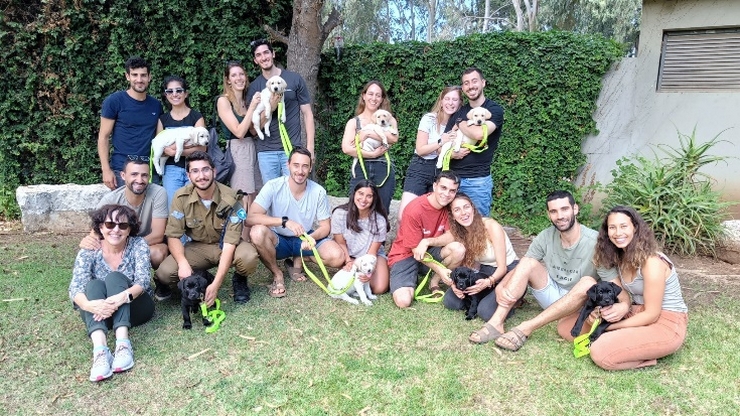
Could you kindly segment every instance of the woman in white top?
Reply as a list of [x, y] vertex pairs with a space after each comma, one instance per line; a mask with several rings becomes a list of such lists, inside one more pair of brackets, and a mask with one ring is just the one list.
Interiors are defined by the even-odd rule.
[[[619, 281], [614, 281], [630, 294], [631, 305], [621, 303], [600, 309], [601, 318], [611, 323], [606, 330], [590, 347], [590, 355], [594, 363], [605, 370], [619, 370], [641, 368], [657, 364], [657, 359], [671, 354], [680, 348], [686, 337], [688, 320], [687, 307], [683, 299], [675, 266], [664, 254], [660, 252], [652, 230], [632, 207], [616, 206], [609, 211], [600, 228], [594, 256], [596, 267], [610, 268], [615, 267], [619, 270]], [[573, 339], [569, 332], [575, 323], [576, 315], [563, 319], [558, 326], [559, 334], [568, 341]], [[589, 331], [593, 320], [589, 318], [582, 329], [582, 334]]]
[[430, 112], [423, 116], [419, 124], [416, 141], [415, 150], [405, 175], [402, 198], [399, 206], [398, 221], [401, 222], [403, 211], [410, 201], [418, 196], [431, 192], [433, 184], [437, 174], [436, 164], [439, 150], [443, 144], [453, 139], [456, 132], [443, 133], [448, 120], [462, 106], [462, 94], [460, 86], [450, 86], [443, 89]]
[[497, 284], [518, 264], [519, 260], [503, 227], [494, 219], [480, 215], [470, 197], [463, 193], [459, 192], [448, 206], [451, 218], [450, 231], [454, 238], [465, 246], [466, 250], [462, 265], [478, 271], [486, 277], [463, 292], [457, 289], [449, 277], [443, 277], [444, 283], [450, 287], [443, 298], [444, 307], [455, 310], [459, 310], [463, 308], [462, 298], [484, 291], [489, 291], [478, 305], [478, 314], [485, 322], [490, 319], [498, 306], [494, 289]]

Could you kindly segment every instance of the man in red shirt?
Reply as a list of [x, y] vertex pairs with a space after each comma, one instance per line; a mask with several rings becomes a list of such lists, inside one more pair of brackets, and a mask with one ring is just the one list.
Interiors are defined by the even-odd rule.
[[[428, 266], [438, 275], [431, 281], [439, 281], [439, 276], [458, 266], [464, 257], [465, 249], [461, 243], [455, 242], [449, 231], [447, 206], [454, 198], [459, 187], [460, 179], [454, 172], [448, 170], [440, 172], [435, 181], [432, 192], [415, 198], [405, 209], [403, 217], [399, 227], [396, 239], [393, 243], [388, 256], [388, 261], [390, 268], [390, 288], [395, 304], [401, 308], [409, 307], [414, 298], [414, 290], [417, 284], [419, 273], [426, 273]], [[431, 262], [423, 263], [423, 259], [429, 247], [429, 252], [437, 261], [441, 261], [447, 268], [441, 267]]]

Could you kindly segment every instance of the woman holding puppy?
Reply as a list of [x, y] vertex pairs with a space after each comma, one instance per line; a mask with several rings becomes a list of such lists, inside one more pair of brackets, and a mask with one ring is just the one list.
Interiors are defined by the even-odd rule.
[[[465, 246], [466, 252], [462, 265], [472, 268], [485, 276], [465, 292], [458, 290], [448, 275], [443, 277], [444, 283], [450, 287], [443, 298], [443, 303], [448, 309], [459, 310], [463, 308], [462, 299], [467, 295], [475, 294], [487, 289], [492, 289], [511, 271], [516, 267], [519, 261], [508, 236], [502, 226], [495, 220], [489, 217], [482, 217], [476, 208], [471, 198], [462, 192], [458, 192], [453, 200], [448, 206], [450, 217], [454, 220], [450, 224], [450, 231], [454, 238]], [[493, 290], [481, 300], [478, 307], [478, 316], [487, 321], [492, 317], [498, 305], [496, 299], [496, 294]], [[478, 339], [486, 335], [475, 332], [471, 335], [471, 339]]]
[[[619, 280], [615, 282], [630, 294], [632, 304], [626, 307], [622, 302], [600, 310], [601, 318], [611, 323], [606, 330], [590, 347], [590, 355], [594, 363], [605, 370], [619, 370], [641, 368], [657, 364], [657, 359], [672, 354], [680, 348], [686, 338], [688, 316], [675, 266], [663, 253], [659, 252], [653, 231], [632, 207], [616, 206], [609, 211], [600, 228], [594, 257], [595, 267], [618, 268]], [[558, 325], [558, 331], [561, 337], [573, 341], [570, 330], [576, 322], [577, 314], [562, 320]], [[593, 320], [589, 319], [584, 325], [582, 333], [590, 331]]]
[[[156, 132], [158, 134], [165, 129], [185, 127], [205, 127], [205, 122], [201, 113], [191, 108], [189, 101], [189, 90], [187, 82], [183, 78], [176, 76], [169, 76], [164, 79], [162, 92], [164, 105], [169, 111], [159, 116]], [[175, 192], [190, 182], [185, 167], [187, 157], [196, 150], [205, 151], [206, 146], [191, 146], [184, 149], [178, 162], [175, 162], [173, 158], [176, 152], [176, 144], [165, 148], [164, 154], [170, 156], [165, 163], [162, 184], [167, 194], [169, 208]]]
[[443, 144], [455, 138], [455, 132], [443, 133], [450, 117], [458, 111], [462, 104], [462, 92], [460, 86], [448, 86], [442, 90], [430, 112], [422, 117], [418, 127], [415, 150], [407, 170], [403, 186], [403, 191], [398, 214], [399, 223], [406, 205], [418, 196], [431, 192], [434, 181], [438, 172], [436, 166], [439, 151]]
[[355, 258], [366, 254], [370, 254], [377, 257], [376, 268], [370, 279], [370, 286], [374, 295], [386, 292], [389, 287], [389, 270], [387, 262], [387, 258], [382, 246], [390, 229], [386, 213], [380, 201], [378, 190], [373, 182], [366, 180], [359, 180], [353, 189], [349, 202], [334, 209], [331, 218], [331, 229], [334, 239], [340, 246], [345, 254], [344, 269], [349, 271]]
[[[370, 137], [381, 142], [382, 138], [375, 132], [362, 129], [365, 125], [375, 123], [374, 112], [380, 109], [390, 111], [390, 105], [385, 88], [379, 81], [374, 80], [367, 83], [363, 88], [355, 112], [356, 116], [347, 122], [342, 141], [342, 151], [352, 157], [358, 157], [356, 142], [356, 136], [360, 144]], [[397, 135], [391, 134], [386, 134], [388, 141], [389, 147], [379, 146], [373, 151], [360, 150], [364, 168], [358, 162], [351, 176], [349, 190], [354, 189], [359, 181], [366, 179], [371, 181], [377, 185], [380, 201], [386, 212], [389, 212], [391, 200], [395, 191], [395, 168], [386, 158], [385, 154], [389, 151], [390, 145], [395, 144], [398, 139]], [[395, 118], [392, 125], [397, 125]]]
[[[137, 235], [140, 224], [136, 211], [121, 205], [106, 205], [91, 213], [92, 228], [101, 240], [101, 250], [80, 250], [77, 255], [69, 288], [69, 295], [74, 307], [79, 310], [93, 344], [93, 362], [89, 379], [94, 382], [109, 378], [112, 374], [129, 370], [134, 364], [133, 352], [129, 334], [129, 327], [140, 325], [151, 319], [154, 313], [154, 303], [151, 296], [149, 248], [145, 240]], [[113, 328], [116, 338], [116, 347], [113, 356], [107, 345], [107, 331]]]

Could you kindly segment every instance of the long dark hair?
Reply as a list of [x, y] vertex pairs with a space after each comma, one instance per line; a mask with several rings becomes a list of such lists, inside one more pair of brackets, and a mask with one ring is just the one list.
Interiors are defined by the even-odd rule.
[[359, 211], [354, 201], [354, 196], [359, 189], [366, 187], [371, 189], [373, 196], [373, 201], [370, 207], [370, 213], [369, 218], [371, 226], [371, 233], [375, 234], [379, 231], [379, 227], [376, 214], [384, 218], [386, 222], [386, 232], [390, 231], [390, 226], [385, 208], [381, 202], [377, 187], [372, 181], [366, 180], [360, 180], [354, 188], [350, 196], [348, 203], [336, 207], [332, 212], [338, 209], [342, 209], [347, 211], [346, 223], [346, 227], [351, 230], [358, 233], [364, 231], [359, 223]]
[[[658, 249], [658, 245], [652, 230], [640, 215], [632, 207], [622, 206], [615, 206], [606, 215], [599, 230], [598, 238], [594, 256], [594, 262], [597, 267], [609, 268], [616, 267], [630, 266], [636, 270], [650, 257], [656, 253]], [[611, 214], [623, 214], [629, 217], [634, 228], [635, 228], [633, 238], [627, 247], [621, 249], [615, 246], [609, 238], [608, 233], [608, 219]]]
[[[179, 82], [181, 86], [185, 91], [186, 95], [189, 91], [189, 86], [185, 79], [179, 76], [173, 75], [165, 77], [161, 88], [162, 94], [162, 100], [167, 110], [170, 111], [172, 107], [167, 98], [165, 91], [167, 89], [167, 85], [171, 82]], [[189, 93], [185, 98], [184, 102], [187, 107], [191, 108], [189, 100]]]
[[381, 90], [382, 97], [382, 101], [379, 107], [381, 109], [391, 112], [391, 105], [388, 96], [387, 91], [381, 82], [377, 80], [371, 80], [365, 84], [358, 99], [355, 115], [361, 115], [365, 108], [365, 103], [363, 100], [364, 95], [372, 85], [377, 85]]

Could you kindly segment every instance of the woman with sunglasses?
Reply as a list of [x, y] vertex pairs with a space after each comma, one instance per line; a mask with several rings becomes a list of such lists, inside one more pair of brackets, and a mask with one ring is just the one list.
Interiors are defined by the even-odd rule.
[[[260, 94], [256, 94], [248, 103], [247, 93], [249, 82], [245, 69], [239, 61], [229, 61], [226, 65], [223, 75], [222, 95], [217, 99], [217, 110], [221, 125], [221, 131], [224, 138], [229, 141], [230, 148], [235, 166], [229, 185], [235, 190], [242, 190], [245, 194], [243, 201], [243, 207], [249, 207], [262, 183], [258, 168], [254, 135], [249, 131], [252, 126], [252, 116], [261, 99]], [[249, 227], [245, 227], [242, 234], [243, 240], [248, 240], [249, 232]]]
[[[109, 378], [112, 374], [129, 370], [134, 364], [133, 350], [129, 336], [129, 328], [149, 321], [154, 313], [154, 303], [151, 297], [149, 247], [143, 238], [137, 236], [140, 223], [135, 211], [123, 205], [105, 205], [91, 213], [92, 228], [101, 240], [101, 250], [80, 250], [77, 255], [69, 288], [69, 295], [74, 307], [79, 310], [93, 344], [93, 362], [89, 380], [95, 382]], [[114, 329], [116, 340], [115, 353], [111, 354], [107, 344], [107, 331]]]
[[355, 258], [369, 253], [377, 258], [375, 270], [369, 280], [370, 286], [373, 294], [385, 293], [389, 287], [389, 270], [387, 262], [387, 256], [383, 248], [387, 233], [390, 229], [386, 212], [380, 201], [378, 190], [373, 182], [366, 180], [360, 180], [355, 186], [347, 204], [336, 207], [333, 211], [331, 218], [331, 232], [344, 253], [345, 257], [344, 269], [349, 270]]
[[[188, 84], [183, 78], [176, 76], [169, 76], [164, 79], [163, 86], [163, 101], [168, 111], [162, 114], [159, 118], [156, 133], [158, 134], [165, 129], [187, 127], [205, 127], [205, 122], [201, 113], [190, 108]], [[162, 184], [166, 191], [168, 200], [168, 207], [170, 206], [174, 195], [177, 190], [190, 182], [185, 169], [186, 157], [196, 150], [206, 151], [206, 146], [191, 146], [184, 149], [179, 161], [175, 162], [173, 158], [176, 152], [176, 144], [165, 148], [165, 155], [170, 156], [166, 162], [162, 179]]]
[[401, 221], [404, 208], [417, 196], [431, 192], [437, 173], [436, 165], [439, 151], [443, 144], [453, 139], [456, 132], [443, 133], [450, 117], [458, 111], [462, 104], [462, 94], [460, 86], [448, 86], [442, 90], [430, 112], [422, 117], [418, 127], [415, 150], [406, 172], [398, 215], [398, 221]]

